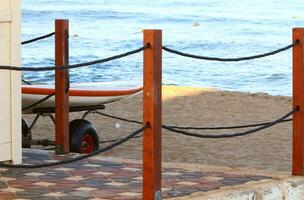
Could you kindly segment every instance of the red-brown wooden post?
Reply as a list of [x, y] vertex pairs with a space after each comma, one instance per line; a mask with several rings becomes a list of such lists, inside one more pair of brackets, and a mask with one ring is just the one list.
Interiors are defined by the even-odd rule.
[[161, 192], [161, 132], [162, 116], [161, 112], [162, 108], [161, 89], [162, 79], [162, 30], [144, 30], [144, 45], [149, 43], [151, 47], [144, 51], [144, 60], [143, 93], [143, 120], [144, 124], [149, 123], [151, 126], [144, 131], [143, 144], [143, 200], [150, 200], [159, 199]]
[[299, 108], [299, 111], [293, 113], [293, 148], [292, 175], [299, 175], [303, 176], [304, 174], [304, 115], [304, 62], [303, 58], [304, 54], [304, 28], [293, 28], [293, 43], [297, 40], [299, 41], [299, 45], [295, 45], [293, 48], [293, 108]]
[[[68, 70], [56, 70], [55, 75], [55, 134], [56, 146], [55, 153], [59, 154], [69, 153], [69, 81]], [[61, 66], [65, 66], [69, 64], [69, 57], [68, 53], [69, 47], [68, 43], [69, 29], [69, 20], [64, 20], [59, 19], [55, 21], [55, 66], [57, 67]]]

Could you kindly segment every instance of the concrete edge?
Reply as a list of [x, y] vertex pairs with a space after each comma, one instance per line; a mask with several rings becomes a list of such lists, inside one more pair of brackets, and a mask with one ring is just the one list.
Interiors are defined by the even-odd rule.
[[168, 200], [183, 200], [187, 199], [196, 200], [241, 200], [245, 199], [264, 200], [303, 200], [304, 196], [304, 177], [291, 177], [293, 178], [288, 178], [280, 180], [273, 180], [273, 179], [251, 182], [241, 185], [228, 187], [224, 187], [220, 189], [215, 191], [205, 192], [198, 192], [184, 197], [168, 198]]

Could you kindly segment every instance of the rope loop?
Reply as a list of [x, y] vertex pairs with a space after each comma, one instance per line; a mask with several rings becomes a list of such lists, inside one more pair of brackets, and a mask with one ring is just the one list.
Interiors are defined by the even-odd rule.
[[231, 62], [236, 62], [250, 60], [261, 58], [273, 55], [287, 50], [299, 44], [299, 42], [297, 39], [294, 43], [278, 49], [276, 50], [261, 54], [257, 54], [257, 55], [243, 57], [233, 58], [227, 58], [215, 57], [203, 56], [186, 53], [164, 46], [162, 47], [163, 49], [164, 50], [168, 52], [182, 56], [196, 59], [212, 61]]
[[117, 141], [116, 141], [109, 145], [105, 147], [93, 152], [94, 153], [84, 155], [74, 158], [60, 161], [51, 163], [33, 164], [18, 165], [8, 164], [0, 164], [0, 167], [11, 168], [16, 168], [33, 169], [38, 168], [49, 167], [66, 164], [78, 161], [95, 156], [106, 151], [113, 149], [113, 148], [126, 142], [132, 138], [135, 137], [146, 129], [149, 128], [149, 124], [145, 124], [144, 126], [135, 131], [131, 133], [125, 137]]
[[54, 32], [41, 36], [28, 40], [21, 42], [21, 45], [23, 45], [31, 43], [44, 39], [52, 36], [55, 35], [55, 32]]
[[[234, 126], [212, 127], [184, 127], [167, 125], [163, 124], [162, 127], [163, 128], [173, 132], [182, 134], [195, 137], [204, 138], [214, 139], [217, 138], [228, 138], [242, 136], [257, 132], [264, 129], [268, 128], [277, 124], [287, 122], [293, 120], [291, 119], [286, 119], [290, 116], [295, 112], [299, 111], [299, 110], [298, 106], [291, 111], [285, 115], [276, 120], [269, 122], [262, 123], [256, 124], [242, 125]], [[225, 134], [209, 134], [203, 135], [201, 134], [188, 132], [180, 129], [184, 129], [205, 130], [226, 129], [228, 129], [248, 128], [249, 127], [258, 127], [247, 131], [235, 133]], [[97, 114], [114, 119], [136, 124], [142, 124], [142, 122], [140, 121], [128, 119], [111, 115], [103, 113], [97, 111], [93, 113]]]
[[164, 126], [162, 127], [170, 131], [188, 136], [196, 137], [199, 138], [212, 139], [227, 138], [238, 137], [248, 135], [265, 129], [273, 126], [279, 123], [284, 122], [284, 120], [293, 114], [293, 113], [298, 111], [298, 109], [296, 108], [291, 111], [278, 119], [271, 122], [262, 126], [249, 130], [242, 132], [231, 133], [227, 134], [228, 133], [222, 134], [203, 134], [193, 133], [182, 130], [175, 129], [168, 126]]
[[44, 71], [61, 70], [72, 69], [89, 66], [99, 64], [108, 62], [114, 60], [129, 56], [140, 52], [146, 49], [150, 48], [150, 47], [147, 43], [146, 45], [137, 49], [133, 50], [120, 54], [116, 55], [106, 58], [82, 63], [70, 65], [62, 66], [54, 67], [56, 66], [50, 67], [21, 67], [4, 65], [0, 65], [0, 70], [20, 71]]

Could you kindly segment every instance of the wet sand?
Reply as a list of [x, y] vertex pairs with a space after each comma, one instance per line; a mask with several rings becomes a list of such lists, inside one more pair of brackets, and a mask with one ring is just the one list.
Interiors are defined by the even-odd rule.
[[[284, 171], [290, 171], [291, 167], [291, 141], [292, 137], [291, 122], [286, 122], [274, 126], [265, 130], [246, 136], [234, 138], [218, 139], [202, 139], [182, 135], [163, 130], [162, 144], [163, 157], [163, 161], [172, 162], [201, 164], [234, 167], [241, 167], [265, 170]], [[210, 89], [187, 87], [163, 86], [163, 123], [166, 124], [184, 126], [215, 126], [240, 125], [270, 121], [274, 120], [282, 116], [291, 111], [292, 105], [291, 97], [276, 96], [272, 96], [262, 93], [248, 93], [221, 91]], [[90, 115], [86, 118], [93, 123], [99, 134], [100, 140], [107, 140], [120, 138], [139, 128], [140, 126], [96, 115]], [[142, 95], [134, 97], [115, 104], [109, 105], [102, 112], [130, 119], [141, 120], [142, 112]], [[114, 149], [104, 153], [104, 156], [111, 156], [129, 159], [141, 159], [142, 145], [142, 138], [136, 138]], [[41, 118], [33, 130], [33, 138], [54, 139], [54, 126], [49, 118]], [[220, 131], [191, 131], [199, 133], [230, 133], [244, 129]], [[79, 118], [81, 113], [71, 114], [71, 119]], [[29, 121], [34, 117], [30, 115], [23, 116]]]

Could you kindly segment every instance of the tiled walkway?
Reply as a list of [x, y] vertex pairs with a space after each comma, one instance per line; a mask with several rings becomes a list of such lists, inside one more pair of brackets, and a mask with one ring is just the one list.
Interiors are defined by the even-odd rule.
[[[60, 199], [73, 200], [82, 199], [105, 199], [118, 200], [141, 199], [142, 179], [142, 174], [141, 165], [128, 162], [114, 162], [100, 156], [95, 157], [74, 163], [49, 168], [33, 169], [12, 169], [0, 168], [0, 199], [32, 199], [47, 200]], [[225, 186], [231, 186], [243, 184], [250, 181], [256, 181], [270, 178], [270, 177], [246, 174], [234, 174], [208, 170], [208, 172], [198, 171], [191, 171], [181, 168], [171, 168], [163, 167], [162, 180], [162, 194], [163, 198], [186, 196], [195, 192], [216, 190]], [[68, 156], [59, 156], [53, 155], [52, 151], [30, 150], [23, 150], [24, 163], [30, 163], [53, 162], [56, 160], [66, 159]]]

